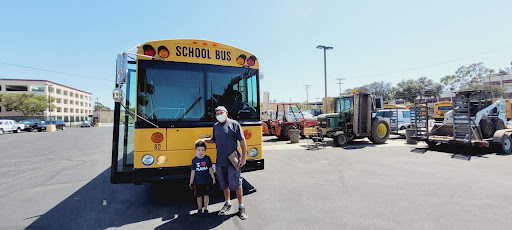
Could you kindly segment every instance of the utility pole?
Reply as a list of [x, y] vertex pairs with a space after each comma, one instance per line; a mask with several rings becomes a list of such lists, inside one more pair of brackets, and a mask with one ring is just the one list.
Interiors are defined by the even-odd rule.
[[308, 103], [308, 90], [311, 85], [304, 85], [306, 88], [306, 103]]
[[341, 97], [341, 84], [344, 84], [340, 81], [344, 80], [344, 78], [336, 78], [337, 81], [338, 79], [338, 83], [337, 83], [339, 86], [339, 94]]

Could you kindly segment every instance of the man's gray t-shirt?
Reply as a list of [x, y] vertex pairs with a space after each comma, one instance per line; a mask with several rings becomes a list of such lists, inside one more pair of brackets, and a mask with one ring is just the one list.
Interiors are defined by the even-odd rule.
[[227, 166], [231, 165], [231, 164], [228, 158], [231, 153], [235, 151], [238, 145], [238, 141], [245, 139], [242, 133], [242, 129], [240, 124], [235, 120], [229, 119], [224, 123], [218, 122], [214, 125], [213, 129], [213, 133], [212, 140], [215, 141], [217, 151], [217, 155], [216, 164], [220, 166]]

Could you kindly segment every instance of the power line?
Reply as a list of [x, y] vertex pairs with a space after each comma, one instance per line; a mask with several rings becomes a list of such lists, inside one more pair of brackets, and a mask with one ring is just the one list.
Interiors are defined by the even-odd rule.
[[512, 44], [511, 44], [504, 47], [496, 49], [481, 52], [471, 55], [463, 57], [450, 59], [446, 61], [439, 62], [430, 64], [417, 66], [403, 69], [404, 70], [400, 70], [392, 72], [375, 74], [365, 75], [354, 77], [350, 77], [346, 79], [365, 78], [371, 78], [380, 76], [385, 75], [397, 74], [418, 70], [432, 67], [445, 64], [462, 60], [491, 53], [503, 50], [512, 46]]
[[107, 81], [113, 81], [113, 78], [112, 80], [101, 78], [94, 77], [82, 75], [80, 75], [69, 73], [62, 72], [51, 70], [44, 69], [33, 67], [21, 65], [9, 63], [3, 62], [0, 61], [0, 64], [2, 64], [14, 66], [25, 68], [42, 71], [54, 73], [65, 75], [67, 75], [79, 77], [93, 79]]

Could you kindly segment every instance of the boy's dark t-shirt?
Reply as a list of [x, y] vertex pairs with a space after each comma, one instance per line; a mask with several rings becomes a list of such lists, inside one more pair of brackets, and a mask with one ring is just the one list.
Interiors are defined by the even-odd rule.
[[195, 170], [195, 179], [194, 177], [195, 184], [205, 184], [209, 183], [212, 179], [209, 173], [209, 170], [212, 166], [212, 162], [210, 157], [206, 155], [202, 159], [196, 158], [198, 157], [193, 158], [191, 166], [191, 170]]

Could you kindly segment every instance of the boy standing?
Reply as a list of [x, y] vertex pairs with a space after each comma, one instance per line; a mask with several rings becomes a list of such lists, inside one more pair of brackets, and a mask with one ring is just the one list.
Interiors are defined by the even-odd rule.
[[[209, 192], [208, 189], [211, 185], [216, 183], [211, 160], [209, 156], [205, 155], [206, 147], [206, 143], [203, 141], [198, 141], [195, 145], [196, 157], [192, 159], [190, 180], [189, 187], [194, 189], [194, 194], [197, 199], [198, 209], [198, 215], [208, 215]], [[204, 211], [203, 208], [203, 198], [204, 200]]]

